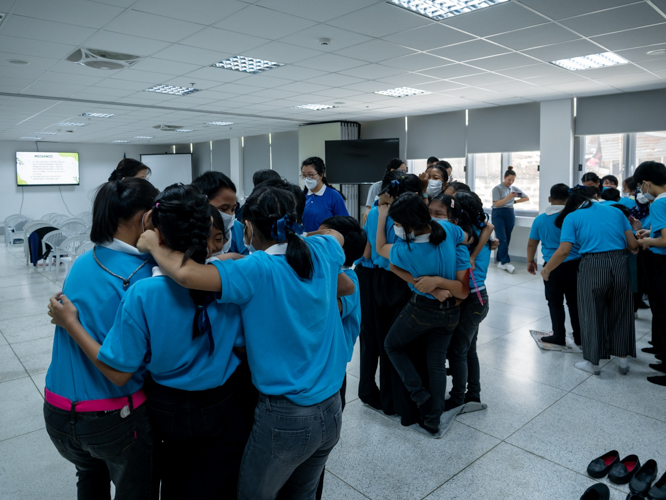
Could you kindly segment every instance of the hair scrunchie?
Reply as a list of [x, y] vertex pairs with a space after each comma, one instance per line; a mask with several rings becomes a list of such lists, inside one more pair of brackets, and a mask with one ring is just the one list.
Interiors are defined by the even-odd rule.
[[278, 241], [278, 243], [282, 243], [286, 240], [287, 230], [288, 230], [297, 234], [302, 234], [303, 230], [303, 226], [293, 221], [289, 216], [290, 215], [286, 215], [274, 222], [271, 231], [271, 238]]

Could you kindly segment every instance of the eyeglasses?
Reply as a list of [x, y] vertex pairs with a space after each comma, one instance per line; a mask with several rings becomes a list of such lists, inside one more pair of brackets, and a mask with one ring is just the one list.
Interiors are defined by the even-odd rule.
[[305, 180], [307, 178], [312, 179], [316, 179], [320, 176], [319, 175], [315, 173], [316, 174], [309, 174], [305, 175], [303, 174], [300, 176], [301, 180]]

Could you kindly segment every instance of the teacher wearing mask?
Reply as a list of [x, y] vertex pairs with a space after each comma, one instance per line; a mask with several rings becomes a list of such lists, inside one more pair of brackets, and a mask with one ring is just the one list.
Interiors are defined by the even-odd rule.
[[506, 271], [512, 274], [516, 270], [514, 266], [510, 264], [509, 249], [511, 234], [515, 224], [515, 220], [514, 203], [520, 203], [529, 201], [529, 197], [519, 189], [514, 186], [516, 174], [512, 166], [509, 166], [505, 173], [503, 182], [494, 187], [492, 191], [492, 199], [493, 203], [492, 214], [492, 222], [495, 227], [495, 233], [499, 241], [499, 247], [496, 254], [496, 260], [498, 263], [498, 268]]
[[303, 224], [305, 232], [317, 231], [322, 222], [330, 217], [339, 215], [350, 216], [345, 205], [345, 199], [341, 193], [329, 185], [325, 175], [325, 165], [323, 160], [318, 157], [310, 157], [302, 162], [301, 171], [301, 178], [305, 185], [306, 203], [303, 215]]

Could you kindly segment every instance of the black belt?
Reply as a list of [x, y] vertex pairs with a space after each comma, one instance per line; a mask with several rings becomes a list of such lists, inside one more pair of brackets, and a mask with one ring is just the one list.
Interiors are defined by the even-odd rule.
[[435, 309], [442, 310], [449, 309], [456, 306], [456, 302], [454, 298], [449, 298], [442, 302], [436, 299], [432, 299], [414, 292], [410, 300], [412, 304], [430, 308]]

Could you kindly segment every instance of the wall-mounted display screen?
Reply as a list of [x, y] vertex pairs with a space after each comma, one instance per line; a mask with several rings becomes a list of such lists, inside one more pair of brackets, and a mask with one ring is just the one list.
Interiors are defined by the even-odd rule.
[[79, 153], [45, 152], [16, 152], [16, 178], [18, 186], [38, 186], [61, 185], [80, 185], [79, 168]]
[[374, 139], [329, 141], [325, 141], [326, 171], [327, 180], [332, 183], [343, 184], [352, 184], [373, 183], [383, 178], [387, 166], [390, 160], [399, 156], [399, 139]]

